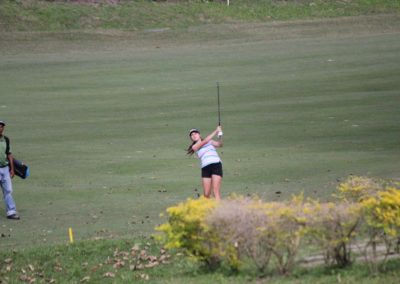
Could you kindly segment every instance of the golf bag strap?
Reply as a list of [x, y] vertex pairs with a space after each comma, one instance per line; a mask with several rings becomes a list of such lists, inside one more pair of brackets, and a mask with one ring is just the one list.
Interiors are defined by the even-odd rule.
[[7, 155], [10, 154], [10, 141], [8, 137], [6, 136], [4, 136], [6, 143], [6, 150], [5, 152]]

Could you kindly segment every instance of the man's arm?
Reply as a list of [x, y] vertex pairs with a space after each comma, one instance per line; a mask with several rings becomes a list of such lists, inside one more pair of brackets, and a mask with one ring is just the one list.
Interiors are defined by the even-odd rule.
[[9, 162], [10, 175], [12, 179], [15, 176], [14, 165], [12, 153], [8, 153], [10, 154], [7, 154], [7, 158]]

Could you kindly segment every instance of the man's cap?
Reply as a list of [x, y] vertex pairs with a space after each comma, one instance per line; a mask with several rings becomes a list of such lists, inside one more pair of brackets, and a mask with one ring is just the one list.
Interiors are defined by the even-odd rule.
[[197, 132], [195, 133], [200, 133], [199, 129], [193, 128], [189, 130], [189, 135], [190, 137], [192, 133]]
[[0, 120], [0, 124], [4, 126], [7, 124], [3, 121], [1, 120]]

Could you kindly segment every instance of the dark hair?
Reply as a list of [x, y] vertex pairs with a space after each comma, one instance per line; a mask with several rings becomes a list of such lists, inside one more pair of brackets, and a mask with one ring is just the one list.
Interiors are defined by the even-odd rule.
[[186, 151], [187, 151], [187, 155], [193, 155], [194, 153], [194, 151], [192, 147], [197, 141], [193, 141], [192, 144], [190, 144]]

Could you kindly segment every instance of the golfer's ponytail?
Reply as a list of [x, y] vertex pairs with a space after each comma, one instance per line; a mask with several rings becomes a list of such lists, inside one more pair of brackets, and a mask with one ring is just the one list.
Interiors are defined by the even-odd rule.
[[194, 153], [194, 151], [192, 147], [196, 142], [195, 140], [187, 149], [187, 155], [193, 155]]

